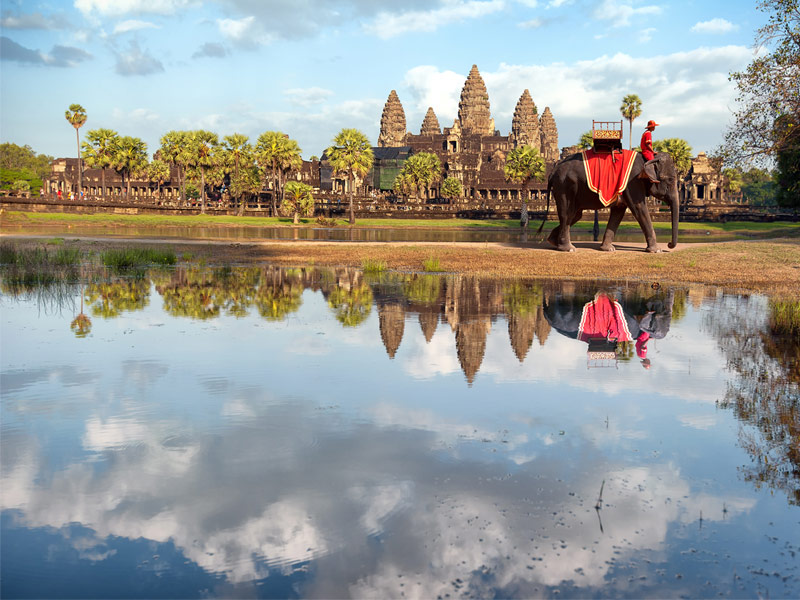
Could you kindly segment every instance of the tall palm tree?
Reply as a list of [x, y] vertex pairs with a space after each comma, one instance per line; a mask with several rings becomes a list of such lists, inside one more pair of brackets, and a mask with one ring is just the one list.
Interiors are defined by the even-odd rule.
[[149, 180], [157, 183], [157, 195], [160, 196], [161, 186], [170, 176], [170, 166], [165, 162], [159, 158], [156, 158], [147, 165], [146, 173]]
[[119, 135], [116, 131], [104, 128], [94, 130], [90, 130], [85, 138], [89, 141], [83, 143], [83, 155], [88, 165], [92, 167], [101, 169], [101, 179], [102, 197], [105, 201], [106, 195], [106, 186], [105, 182], [106, 168], [112, 166], [117, 145], [119, 142]]
[[372, 167], [374, 160], [374, 155], [369, 141], [365, 134], [356, 129], [343, 128], [333, 140], [333, 145], [326, 150], [327, 157], [331, 166], [335, 172], [348, 176], [350, 194], [349, 221], [351, 225], [355, 224], [353, 200], [356, 177], [364, 177]]
[[75, 128], [78, 154], [78, 188], [77, 193], [79, 198], [82, 188], [82, 173], [80, 148], [79, 129], [85, 124], [87, 117], [85, 109], [79, 104], [71, 104], [65, 114], [66, 120]]
[[624, 96], [620, 109], [622, 116], [629, 121], [629, 149], [632, 149], [632, 124], [634, 120], [642, 114], [642, 102], [638, 95], [632, 94]]
[[185, 171], [190, 159], [189, 149], [190, 145], [189, 140], [191, 132], [185, 131], [175, 131], [173, 130], [166, 133], [161, 139], [160, 153], [163, 160], [177, 167], [178, 182], [180, 187], [181, 195], [181, 202], [186, 202], [185, 177]]
[[206, 170], [214, 166], [215, 159], [214, 150], [219, 144], [219, 142], [217, 134], [206, 130], [198, 130], [190, 132], [190, 143], [189, 147], [191, 155], [188, 163], [199, 171], [201, 178], [200, 186], [201, 200], [201, 213], [205, 213], [206, 209], [206, 199], [205, 184]]
[[122, 175], [124, 183], [126, 180], [126, 192], [129, 199], [130, 197], [130, 183], [131, 177], [141, 172], [147, 166], [147, 147], [145, 142], [139, 138], [128, 136], [122, 136], [117, 144], [113, 162], [114, 168]]
[[543, 181], [545, 174], [545, 162], [537, 149], [528, 145], [522, 145], [512, 150], [507, 156], [504, 168], [504, 173], [506, 180], [522, 185], [521, 227], [526, 227], [528, 223], [527, 195], [528, 186], [533, 180]]
[[261, 134], [258, 139], [255, 147], [256, 159], [265, 174], [265, 179], [267, 174], [271, 175], [273, 184], [272, 203], [272, 215], [277, 216], [277, 199], [282, 196], [283, 182], [288, 174], [293, 171], [299, 171], [302, 165], [301, 150], [297, 142], [284, 133], [276, 131], [268, 131]]
[[252, 145], [249, 142], [249, 137], [243, 134], [235, 133], [234, 134], [223, 137], [223, 145], [228, 172], [230, 173], [231, 187], [231, 193], [237, 202], [239, 207], [238, 213], [241, 217], [243, 213], [244, 203], [241, 197], [243, 191], [241, 185], [242, 181], [241, 168], [247, 168], [252, 165], [254, 161]]

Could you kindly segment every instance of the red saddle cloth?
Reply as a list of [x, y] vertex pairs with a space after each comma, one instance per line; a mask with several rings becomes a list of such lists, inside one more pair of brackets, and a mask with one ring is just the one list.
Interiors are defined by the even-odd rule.
[[598, 193], [601, 202], [604, 206], [608, 206], [615, 202], [626, 188], [634, 161], [635, 152], [630, 150], [598, 153], [590, 149], [582, 151], [588, 187], [594, 192]]
[[584, 306], [578, 332], [578, 339], [587, 342], [593, 339], [600, 339], [615, 340], [620, 342], [633, 340], [632, 336], [627, 324], [622, 307], [618, 302], [613, 300], [603, 293], [598, 293], [593, 301], [589, 302]]

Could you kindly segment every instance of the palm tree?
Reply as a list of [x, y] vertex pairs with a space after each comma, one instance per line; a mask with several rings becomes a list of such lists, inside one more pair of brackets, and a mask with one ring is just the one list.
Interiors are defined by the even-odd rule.
[[415, 185], [426, 191], [426, 198], [430, 198], [430, 187], [441, 180], [442, 171], [443, 171], [440, 159], [435, 154], [426, 152], [420, 152], [413, 155], [404, 163], [402, 173], [406, 174]]
[[298, 181], [289, 181], [285, 187], [285, 192], [283, 201], [281, 205], [281, 210], [286, 213], [291, 213], [293, 217], [293, 223], [298, 225], [300, 216], [313, 216], [314, 208], [314, 199], [312, 193], [313, 188], [309, 185]]
[[666, 152], [672, 157], [678, 175], [681, 179], [686, 175], [691, 167], [692, 149], [686, 140], [679, 138], [665, 138], [667, 139], [658, 140], [653, 143], [653, 148], [655, 152]]
[[71, 104], [65, 114], [66, 120], [75, 128], [78, 154], [78, 188], [77, 193], [79, 198], [82, 188], [82, 174], [79, 133], [79, 129], [85, 124], [87, 117], [85, 109], [79, 104]]
[[268, 131], [261, 134], [257, 141], [255, 149], [257, 162], [263, 170], [265, 179], [267, 174], [271, 175], [273, 184], [272, 203], [272, 214], [277, 216], [277, 198], [282, 195], [282, 188], [284, 177], [293, 171], [298, 171], [302, 165], [301, 150], [297, 142], [284, 133], [275, 131]]
[[642, 101], [636, 94], [629, 94], [624, 97], [621, 104], [620, 109], [622, 116], [629, 121], [629, 149], [632, 149], [632, 124], [634, 120], [642, 114]]
[[119, 135], [116, 131], [104, 128], [94, 130], [90, 130], [85, 138], [89, 141], [83, 143], [83, 154], [89, 166], [101, 169], [101, 177], [102, 197], [105, 201], [106, 195], [106, 186], [105, 182], [106, 168], [112, 166], [117, 144], [119, 143]]
[[[241, 217], [243, 213], [244, 203], [241, 197], [244, 191], [241, 184], [243, 180], [241, 173], [242, 168], [251, 167], [254, 161], [252, 145], [249, 142], [249, 137], [243, 134], [235, 133], [234, 134], [223, 137], [223, 147], [228, 168], [231, 175], [231, 194], [238, 203], [239, 207], [238, 213]], [[238, 185], [233, 185], [235, 181]]]
[[181, 190], [181, 201], [185, 202], [186, 198], [185, 179], [185, 170], [189, 162], [189, 145], [190, 132], [186, 131], [169, 131], [160, 140], [161, 146], [159, 151], [163, 160], [177, 167], [178, 182]]
[[348, 176], [350, 198], [349, 221], [351, 225], [355, 225], [354, 208], [353, 203], [356, 177], [364, 177], [372, 167], [374, 160], [374, 155], [368, 137], [356, 129], [343, 128], [333, 140], [333, 145], [326, 150], [327, 158], [334, 172]]
[[198, 130], [190, 132], [190, 141], [189, 148], [190, 156], [188, 164], [199, 170], [200, 174], [201, 213], [205, 213], [206, 209], [206, 199], [205, 184], [206, 170], [214, 166], [214, 148], [219, 145], [218, 134], [204, 130]]
[[130, 183], [131, 177], [141, 172], [147, 166], [147, 147], [145, 142], [138, 138], [123, 135], [115, 146], [113, 164], [114, 168], [122, 175], [124, 183], [127, 175], [126, 190], [127, 197], [130, 197]]
[[594, 141], [593, 136], [591, 131], [587, 131], [582, 134], [579, 141], [578, 146], [581, 150], [587, 150], [593, 148]]
[[453, 177], [448, 177], [443, 182], [441, 190], [441, 195], [451, 201], [454, 199], [458, 198], [462, 195], [463, 189], [461, 181]]
[[543, 181], [545, 174], [545, 165], [544, 160], [537, 149], [527, 144], [514, 149], [507, 155], [504, 173], [506, 180], [522, 185], [521, 193], [522, 197], [521, 220], [521, 227], [526, 227], [528, 223], [527, 196], [529, 182], [536, 180]]
[[157, 195], [160, 196], [161, 186], [165, 180], [169, 179], [170, 173], [170, 166], [165, 162], [158, 158], [156, 158], [147, 165], [146, 173], [149, 180], [157, 183]]

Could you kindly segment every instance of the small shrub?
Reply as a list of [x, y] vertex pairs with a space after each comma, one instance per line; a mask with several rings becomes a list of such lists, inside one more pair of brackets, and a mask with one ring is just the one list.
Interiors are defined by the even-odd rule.
[[431, 257], [430, 258], [423, 260], [423, 270], [426, 272], [437, 272], [441, 271], [439, 258]]
[[51, 239], [47, 241], [47, 244], [50, 245], [60, 246], [64, 244], [64, 238], [57, 237]]
[[182, 260], [187, 261], [187, 262], [192, 260], [193, 256], [190, 252], [184, 252], [182, 255]]
[[337, 223], [335, 219], [327, 219], [321, 215], [317, 217], [316, 222], [319, 225], [325, 227], [336, 227]]

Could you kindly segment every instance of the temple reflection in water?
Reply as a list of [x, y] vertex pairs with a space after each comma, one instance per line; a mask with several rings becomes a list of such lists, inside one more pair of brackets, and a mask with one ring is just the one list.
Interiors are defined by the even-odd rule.
[[410, 590], [423, 597], [624, 597], [699, 595], [797, 597], [797, 507], [800, 503], [800, 356], [798, 302], [697, 286], [670, 288], [652, 281], [631, 283], [504, 280], [445, 274], [372, 274], [352, 269], [181, 266], [122, 275], [83, 267], [59, 280], [31, 280], [0, 268], [3, 357], [2, 597], [55, 597], [64, 588], [74, 597], [115, 597], [136, 585], [141, 597], [165, 596], [162, 583], [170, 577], [184, 586], [170, 597], [398, 597]]

